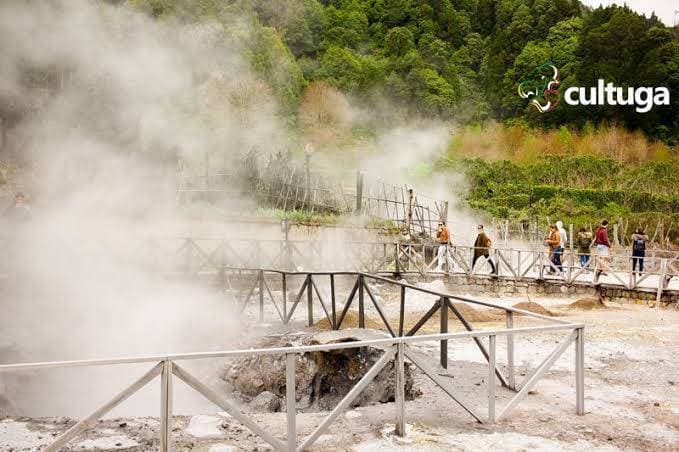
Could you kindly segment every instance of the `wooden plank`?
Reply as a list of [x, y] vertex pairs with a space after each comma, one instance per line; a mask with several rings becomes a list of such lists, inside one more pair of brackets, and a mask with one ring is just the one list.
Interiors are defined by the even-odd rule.
[[406, 434], [405, 411], [405, 364], [404, 360], [405, 354], [405, 344], [401, 343], [397, 344], [397, 350], [395, 366], [396, 377], [395, 380], [395, 401], [396, 413], [395, 434], [403, 438]]
[[427, 363], [428, 361], [427, 357], [422, 356], [410, 347], [406, 347], [405, 352], [406, 357], [422, 371], [452, 399], [474, 418], [477, 422], [481, 423], [483, 422], [480, 416], [472, 409], [462, 402], [455, 393], [449, 381], [448, 381], [441, 377], [435, 369]]
[[155, 366], [109, 401], [70, 428], [44, 449], [44, 452], [56, 452], [63, 448], [66, 444], [81, 433], [93, 427], [97, 420], [102, 417], [139, 390], [161, 373], [163, 369], [163, 363], [159, 362]]
[[310, 448], [316, 440], [327, 428], [353, 401], [377, 375], [396, 354], [396, 346], [392, 346], [390, 349], [386, 350], [382, 356], [368, 371], [333, 410], [321, 423], [303, 442], [299, 447], [297, 451], [304, 451]]
[[363, 285], [370, 299], [378, 312], [378, 313], [392, 337], [396, 337], [385, 315], [379, 306], [372, 292], [367, 284]]
[[536, 369], [525, 381], [521, 389], [505, 406], [501, 412], [497, 415], [496, 420], [498, 421], [505, 417], [528, 393], [535, 385], [544, 374], [563, 353], [575, 339], [577, 335], [577, 331], [573, 331], [570, 336], [555, 349]]
[[266, 430], [258, 425], [242, 412], [233, 404], [225, 398], [218, 394], [189, 373], [181, 367], [175, 363], [173, 367], [173, 373], [185, 383], [214, 404], [229, 414], [250, 430], [275, 448], [281, 451], [287, 451], [287, 446], [283, 442], [273, 436]]
[[339, 329], [354, 299], [357, 290], [359, 285], [360, 278], [358, 276], [356, 281], [350, 293], [340, 316], [337, 322], [336, 329]]
[[287, 428], [287, 448], [288, 452], [294, 452], [296, 448], [296, 384], [295, 380], [296, 376], [296, 354], [292, 353], [288, 353], [286, 356], [286, 406]]
[[[451, 299], [446, 298], [447, 303], [449, 307], [467, 330], [472, 331], [473, 329], [471, 325], [461, 314], [459, 311], [450, 300]], [[489, 354], [485, 347], [481, 341], [478, 337], [472, 338], [486, 359], [489, 360], [490, 358]], [[504, 387], [509, 387], [508, 383], [498, 368], [495, 365], [495, 372]]]
[[172, 361], [167, 360], [163, 362], [163, 367], [161, 377], [161, 402], [160, 425], [160, 436], [161, 452], [168, 452], [171, 450], [172, 414]]
[[440, 309], [440, 303], [437, 301], [424, 315], [406, 334], [406, 336], [412, 336]]

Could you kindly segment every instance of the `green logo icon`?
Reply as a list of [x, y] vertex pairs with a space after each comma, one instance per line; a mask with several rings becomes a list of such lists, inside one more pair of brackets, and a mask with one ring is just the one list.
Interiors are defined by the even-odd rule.
[[553, 110], [560, 101], [560, 94], [558, 91], [560, 72], [552, 63], [545, 63], [534, 69], [524, 80], [519, 83], [517, 91], [520, 97], [526, 99], [530, 99], [530, 105], [534, 106], [539, 112], [544, 113]]

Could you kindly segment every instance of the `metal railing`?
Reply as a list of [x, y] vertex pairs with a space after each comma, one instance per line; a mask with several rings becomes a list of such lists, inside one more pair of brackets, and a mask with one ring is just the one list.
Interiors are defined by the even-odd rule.
[[[255, 291], [258, 296], [259, 319], [264, 320], [266, 302], [272, 303], [279, 318], [284, 325], [290, 322], [304, 295], [306, 295], [307, 322], [314, 326], [314, 301], [321, 306], [323, 313], [334, 331], [340, 329], [354, 301], [358, 301], [358, 328], [365, 328], [366, 294], [371, 301], [391, 338], [295, 347], [248, 349], [94, 360], [67, 361], [0, 365], [0, 372], [21, 371], [58, 368], [141, 363], [156, 363], [150, 370], [113, 398], [59, 436], [44, 450], [56, 451], [78, 435], [93, 426], [95, 422], [159, 375], [161, 380], [160, 444], [163, 451], [169, 450], [171, 442], [172, 392], [173, 376], [178, 378], [219, 407], [278, 450], [304, 450], [310, 447], [322, 433], [392, 359], [396, 359], [396, 430], [398, 435], [405, 435], [404, 362], [406, 358], [421, 370], [454, 401], [478, 422], [492, 423], [505, 417], [521, 401], [571, 344], [575, 342], [576, 413], [584, 413], [584, 325], [550, 317], [515, 308], [458, 296], [393, 280], [377, 275], [353, 272], [289, 272], [274, 270], [233, 268], [228, 270], [245, 276], [247, 281], [255, 282], [239, 301], [241, 313], [248, 307]], [[286, 356], [287, 437], [284, 441], [275, 437], [238, 409], [236, 403], [211, 389], [180, 366], [176, 361], [215, 358], [228, 358], [267, 354]], [[385, 352], [312, 433], [298, 443], [296, 427], [295, 372], [296, 357], [300, 354], [369, 346], [382, 348]], [[448, 368], [448, 341], [466, 338], [473, 340], [488, 363], [487, 418], [457, 394], [455, 387], [437, 372], [429, 357], [414, 348], [415, 342], [436, 341], [440, 346], [440, 363], [443, 368]], [[571, 332], [521, 383], [516, 384], [514, 335], [566, 331]], [[451, 300], [500, 310], [505, 313], [505, 328], [476, 331]], [[370, 280], [399, 287], [399, 308], [397, 326], [394, 328], [366, 280]], [[406, 328], [405, 314], [408, 306], [407, 294], [417, 291], [435, 298], [429, 310], [410, 328]], [[338, 291], [334, 283], [337, 277], [356, 278], [343, 307], [337, 304]], [[516, 393], [498, 413], [496, 409], [496, 382]], [[497, 362], [497, 336], [506, 336], [507, 354], [504, 374]], [[415, 335], [438, 312], [440, 312], [440, 334]], [[528, 317], [550, 324], [516, 328], [513, 323], [517, 315]], [[467, 331], [455, 333], [448, 332], [448, 312], [455, 315]], [[302, 284], [293, 300], [287, 301], [288, 288], [296, 280]], [[281, 300], [276, 300], [269, 285], [280, 280]], [[321, 294], [326, 277], [330, 300]], [[488, 348], [480, 340], [488, 336]]]
[[[599, 285], [656, 292], [659, 298], [665, 290], [679, 290], [679, 253], [651, 250], [643, 259], [618, 250], [607, 259], [607, 273], [598, 277], [599, 263], [598, 256], [593, 253], [587, 254], [589, 262], [583, 268], [579, 262], [580, 255], [577, 250], [565, 249], [561, 257], [562, 265], [557, 269], [546, 249], [496, 248], [486, 250], [498, 270], [494, 275], [483, 257], [473, 265], [475, 252], [480, 250], [471, 246], [448, 245], [443, 255], [444, 266], [437, 269], [439, 246], [417, 243], [345, 241], [258, 240], [182, 238], [151, 239], [144, 243], [142, 253], [151, 263], [151, 268], [164, 268], [166, 272], [195, 273], [206, 271], [220, 271], [228, 267], [257, 268], [266, 267], [284, 270], [309, 269], [368, 272], [374, 274], [418, 273], [423, 276], [430, 274], [454, 274], [472, 277], [493, 277], [515, 281], [552, 281], [566, 284]], [[634, 265], [644, 261], [644, 271], [634, 271]], [[669, 285], [674, 278], [674, 286]]]
[[[95, 422], [160, 375], [160, 450], [166, 452], [172, 449], [172, 396], [173, 378], [177, 377], [191, 388], [223, 410], [277, 450], [284, 451], [306, 451], [391, 360], [395, 358], [395, 422], [397, 435], [404, 436], [406, 418], [404, 362], [408, 359], [479, 423], [494, 423], [506, 417], [545, 374], [570, 345], [575, 343], [575, 370], [576, 414], [584, 414], [584, 324], [567, 323], [552, 325], [465, 332], [401, 337], [307, 346], [219, 351], [91, 360], [44, 362], [0, 365], [0, 372], [32, 371], [71, 367], [106, 366], [139, 363], [154, 363], [153, 367], [103, 405], [99, 407], [59, 436], [43, 450], [47, 452], [57, 451], [83, 432], [95, 426]], [[285, 355], [286, 427], [286, 439], [279, 439], [239, 409], [234, 401], [213, 390], [179, 365], [178, 361], [214, 358], [234, 358], [254, 355]], [[309, 353], [355, 348], [376, 347], [385, 350], [382, 355], [318, 426], [307, 436], [299, 441], [296, 421], [295, 370], [297, 355]], [[444, 341], [469, 338], [479, 341], [484, 337], [488, 337], [487, 417], [481, 414], [457, 393], [456, 389], [429, 364], [425, 356], [414, 348], [414, 343], [426, 341]], [[513, 377], [514, 335], [545, 331], [570, 331], [569, 335], [524, 379], [515, 395], [498, 412], [496, 402], [497, 336], [505, 336], [507, 341], [507, 368]]]

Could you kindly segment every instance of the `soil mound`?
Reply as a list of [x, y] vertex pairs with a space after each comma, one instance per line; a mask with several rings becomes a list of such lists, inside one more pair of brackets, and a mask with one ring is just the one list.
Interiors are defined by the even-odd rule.
[[[376, 346], [304, 353], [297, 356], [295, 367], [296, 383], [295, 395], [300, 411], [328, 411], [334, 408], [381, 357], [385, 349]], [[277, 411], [285, 406], [285, 377], [286, 363], [285, 355], [255, 355], [231, 361], [223, 378], [232, 388], [235, 394], [255, 411]], [[301, 345], [318, 345], [386, 338], [385, 334], [379, 331], [349, 329], [345, 330], [304, 334], [294, 333], [267, 338], [262, 345], [269, 347], [283, 347]], [[393, 358], [363, 390], [351, 404], [352, 407], [393, 401], [395, 397], [395, 366]], [[414, 384], [414, 365], [405, 362], [405, 400], [412, 400], [422, 394]]]
[[[504, 319], [504, 314], [498, 310], [492, 309], [478, 309], [473, 307], [466, 303], [452, 303], [455, 307], [465, 319], [471, 322], [491, 322]], [[454, 317], [454, 313], [450, 315]]]
[[568, 308], [574, 310], [584, 310], [603, 309], [607, 309], [606, 305], [598, 298], [590, 297], [588, 298], [583, 298], [576, 301], [568, 305]]
[[[349, 310], [342, 321], [341, 327], [342, 329], [351, 328], [358, 328], [359, 324], [358, 320], [358, 312]], [[385, 330], [385, 326], [381, 320], [382, 319], [374, 320], [365, 315], [365, 327], [370, 329]], [[321, 330], [332, 330], [331, 324], [327, 317], [324, 317], [313, 325], [315, 328]], [[337, 316], [338, 322], [341, 314], [338, 311]]]
[[537, 303], [531, 302], [521, 302], [513, 305], [514, 308], [523, 310], [531, 312], [538, 314], [552, 317], [556, 315], [551, 311]]

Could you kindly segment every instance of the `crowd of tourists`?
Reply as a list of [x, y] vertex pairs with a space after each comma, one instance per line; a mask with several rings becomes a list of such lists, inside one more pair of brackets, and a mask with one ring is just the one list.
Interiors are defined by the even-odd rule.
[[[582, 226], [576, 236], [572, 237], [573, 247], [577, 251], [580, 267], [587, 271], [595, 269], [595, 282], [602, 275], [606, 274], [611, 254], [611, 245], [608, 232], [608, 220], [603, 220], [593, 234]], [[564, 274], [562, 258], [568, 242], [569, 236], [560, 220], [549, 226], [549, 233], [543, 242], [549, 248], [549, 264], [546, 272], [552, 274]], [[485, 232], [483, 225], [478, 225], [471, 264], [472, 270], [480, 259], [489, 265], [491, 275], [496, 276], [498, 272], [498, 263], [494, 262], [490, 257], [491, 240]], [[436, 272], [442, 272], [446, 263], [450, 272], [454, 266], [454, 262], [449, 245], [453, 244], [451, 234], [445, 222], [441, 221], [438, 225], [438, 229], [436, 237], [438, 244]], [[641, 228], [637, 228], [631, 237], [632, 249], [632, 272], [637, 275], [643, 272], [646, 247], [649, 239]], [[591, 258], [596, 257], [596, 262]]]

